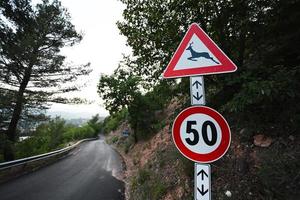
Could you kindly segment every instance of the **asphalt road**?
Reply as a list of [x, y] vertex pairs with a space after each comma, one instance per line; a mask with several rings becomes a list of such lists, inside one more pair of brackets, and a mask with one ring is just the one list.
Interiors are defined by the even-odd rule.
[[85, 142], [70, 153], [70, 155], [51, 165], [43, 168], [37, 171], [20, 177], [16, 179], [0, 185], [0, 200], [119, 200], [124, 199], [124, 183], [113, 176], [121, 172], [121, 163], [119, 155], [108, 145], [104, 141], [102, 138], [94, 141]]

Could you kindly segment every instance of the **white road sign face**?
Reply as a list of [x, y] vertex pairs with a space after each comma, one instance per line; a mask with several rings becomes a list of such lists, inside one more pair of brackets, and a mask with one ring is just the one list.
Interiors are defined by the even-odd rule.
[[194, 114], [189, 116], [185, 119], [181, 125], [180, 130], [180, 136], [185, 146], [193, 152], [200, 154], [208, 154], [216, 150], [216, 148], [220, 145], [222, 138], [221, 129], [217, 122], [211, 116], [200, 113]]
[[[203, 67], [215, 66], [220, 64], [220, 62], [210, 51], [197, 36], [195, 33], [190, 40], [185, 48], [186, 49], [181, 56], [176, 66], [175, 65], [175, 70], [190, 69], [196, 68]], [[198, 55], [193, 55], [195, 54], [197, 54]]]
[[210, 165], [204, 164], [195, 163], [195, 182], [194, 187], [195, 185], [194, 192], [195, 200], [210, 200], [211, 198], [211, 178]]
[[230, 130], [228, 124], [221, 114], [214, 110], [208, 107], [204, 106], [192, 106], [182, 111], [176, 118], [173, 124], [172, 130], [172, 134], [174, 142], [179, 151], [190, 160], [201, 163], [208, 163], [217, 160], [223, 156], [229, 148], [231, 135]]
[[204, 81], [203, 76], [198, 76], [194, 77], [191, 77], [190, 80], [191, 98], [191, 105], [205, 105], [205, 100], [204, 85]]
[[163, 78], [171, 78], [191, 76], [209, 74], [214, 74], [232, 72], [238, 68], [235, 65], [209, 37], [196, 23], [193, 23], [188, 30], [169, 63], [163, 74]]

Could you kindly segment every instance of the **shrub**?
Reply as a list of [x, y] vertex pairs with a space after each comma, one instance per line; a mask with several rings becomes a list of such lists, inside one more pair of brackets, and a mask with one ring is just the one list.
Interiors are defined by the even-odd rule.
[[16, 144], [16, 158], [22, 158], [31, 156], [41, 154], [48, 152], [52, 150], [49, 146], [50, 137], [46, 136], [35, 136], [37, 137], [32, 137], [25, 140]]
[[111, 144], [115, 144], [119, 141], [119, 137], [118, 136], [114, 136], [110, 139], [109, 143]]
[[137, 176], [132, 178], [131, 185], [132, 198], [137, 200], [142, 199], [161, 199], [166, 192], [168, 187], [162, 180], [155, 172], [148, 169], [140, 169], [138, 172]]
[[124, 142], [123, 147], [125, 153], [127, 154], [129, 150], [134, 144], [134, 140], [133, 136], [129, 136]]
[[92, 119], [87, 122], [87, 123], [95, 132], [95, 134], [97, 134], [101, 131], [102, 121], [101, 123], [100, 118], [98, 114], [94, 116], [93, 115]]
[[151, 191], [152, 195], [153, 198], [151, 199], [161, 199], [162, 196], [166, 193], [167, 189], [167, 187], [161, 180], [157, 179], [156, 185], [155, 183]]
[[81, 127], [77, 127], [73, 125], [67, 125], [63, 119], [57, 117], [57, 118], [51, 120], [38, 126], [36, 130], [33, 134], [33, 136], [23, 141], [16, 143], [16, 158], [20, 158], [27, 157], [48, 152], [56, 149], [61, 148], [68, 142], [76, 140], [80, 140], [86, 138], [92, 138], [97, 136], [97, 129], [93, 129], [97, 126], [91, 126], [90, 124], [86, 124]]
[[150, 179], [150, 171], [144, 169], [140, 169], [138, 172], [137, 180], [139, 184], [143, 184]]
[[116, 113], [105, 118], [102, 124], [102, 131], [106, 134], [110, 133], [112, 131], [116, 130], [121, 123], [126, 120], [128, 115], [128, 110], [126, 109], [124, 109], [119, 112]]

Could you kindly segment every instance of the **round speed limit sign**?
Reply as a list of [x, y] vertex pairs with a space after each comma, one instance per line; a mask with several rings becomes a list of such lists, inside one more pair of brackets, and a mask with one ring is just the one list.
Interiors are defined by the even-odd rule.
[[194, 106], [186, 109], [181, 112], [176, 118], [173, 124], [172, 134], [174, 142], [179, 151], [186, 157], [191, 160], [196, 162], [203, 163], [209, 163], [217, 160], [223, 156], [229, 148], [231, 138], [231, 134], [230, 129], [226, 121], [223, 116], [213, 109], [205, 106]]

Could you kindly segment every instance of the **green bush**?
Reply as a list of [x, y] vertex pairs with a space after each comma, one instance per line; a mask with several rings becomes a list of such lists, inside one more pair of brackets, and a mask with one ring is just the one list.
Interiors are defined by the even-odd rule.
[[96, 135], [101, 131], [102, 123], [98, 114], [94, 116], [93, 115], [92, 119], [87, 122], [88, 125], [95, 131], [95, 135]]
[[150, 171], [144, 169], [140, 169], [138, 172], [137, 180], [139, 184], [143, 184], [150, 179], [151, 174]]
[[32, 137], [16, 144], [16, 157], [17, 159], [31, 156], [45, 153], [51, 151], [51, 148], [49, 148], [50, 141], [50, 137], [46, 136], [35, 136], [37, 137]]
[[128, 115], [128, 110], [126, 109], [124, 109], [119, 112], [116, 113], [105, 118], [102, 124], [102, 131], [106, 134], [110, 133], [112, 131], [116, 130], [121, 123], [126, 120]]
[[16, 143], [15, 148], [16, 154], [16, 158], [20, 158], [27, 157], [44, 153], [57, 149], [64, 147], [66, 143], [76, 140], [80, 140], [86, 138], [92, 138], [97, 136], [98, 132], [98, 128], [95, 124], [88, 123], [80, 127], [77, 127], [73, 125], [66, 124], [64, 120], [60, 118], [56, 118], [49, 121], [38, 126], [36, 130], [33, 134], [33, 136], [23, 141]]
[[167, 187], [161, 180], [157, 180], [156, 185], [155, 183], [151, 191], [152, 195], [153, 198], [151, 199], [161, 199], [166, 192], [167, 191]]
[[166, 194], [167, 188], [168, 187], [162, 180], [159, 176], [152, 171], [147, 169], [140, 169], [138, 172], [137, 176], [132, 178], [131, 185], [132, 199], [136, 200], [143, 199], [160, 199]]
[[129, 138], [128, 136], [124, 142], [123, 147], [125, 153], [127, 154], [129, 150], [134, 144], [134, 139], [132, 135], [129, 136]]
[[119, 138], [118, 136], [114, 136], [113, 138], [112, 136], [111, 143], [116, 144], [114, 143], [118, 142]]
[[5, 134], [1, 132], [0, 133], [0, 162], [4, 162], [4, 151], [5, 145], [8, 140]]

